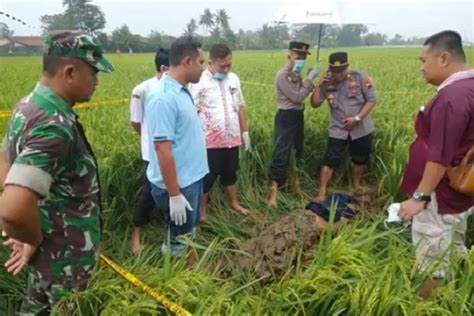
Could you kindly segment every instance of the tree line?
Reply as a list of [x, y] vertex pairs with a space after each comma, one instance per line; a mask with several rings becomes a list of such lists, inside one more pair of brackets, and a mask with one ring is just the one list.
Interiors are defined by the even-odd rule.
[[[224, 8], [213, 12], [209, 9], [205, 9], [198, 17], [192, 19], [185, 25], [182, 34], [195, 36], [201, 39], [204, 49], [208, 49], [211, 45], [217, 42], [223, 42], [229, 45], [232, 49], [251, 50], [280, 49], [286, 48], [290, 39], [296, 39], [316, 45], [320, 27], [323, 27], [321, 43], [321, 47], [381, 46], [388, 45], [418, 45], [423, 43], [424, 39], [420, 37], [406, 38], [398, 34], [389, 39], [386, 35], [379, 33], [369, 33], [367, 26], [361, 24], [340, 26], [334, 25], [308, 25], [297, 28], [290, 28], [284, 24], [264, 24], [257, 30], [246, 30], [240, 29], [235, 32], [230, 26], [231, 17]], [[58, 29], [81, 29], [94, 37], [98, 38], [106, 51], [114, 51], [118, 49], [124, 52], [154, 52], [158, 46], [167, 47], [176, 37], [154, 30], [146, 36], [134, 34], [128, 25], [124, 24], [109, 33], [104, 32], [106, 21], [105, 15], [99, 6], [92, 4], [90, 0], [63, 0], [64, 13], [49, 15], [44, 15], [40, 18], [43, 33]], [[9, 31], [0, 30], [3, 34]]]

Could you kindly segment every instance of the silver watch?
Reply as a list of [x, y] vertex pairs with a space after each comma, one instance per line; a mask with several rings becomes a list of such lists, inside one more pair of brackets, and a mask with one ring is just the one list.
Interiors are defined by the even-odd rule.
[[430, 195], [426, 195], [422, 192], [417, 191], [413, 193], [412, 198], [413, 199], [416, 201], [432, 202], [431, 201], [431, 197]]

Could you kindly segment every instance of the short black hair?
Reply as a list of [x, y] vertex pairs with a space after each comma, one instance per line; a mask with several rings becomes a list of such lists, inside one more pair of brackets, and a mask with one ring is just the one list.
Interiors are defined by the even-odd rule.
[[221, 59], [226, 57], [233, 53], [232, 52], [230, 48], [225, 44], [224, 43], [220, 43], [212, 46], [210, 50], [210, 56], [211, 60]]
[[161, 66], [164, 66], [169, 67], [169, 50], [164, 48], [159, 47], [155, 55], [155, 67], [157, 72], [160, 72]]
[[171, 44], [169, 53], [170, 57], [169, 58], [169, 62], [170, 66], [178, 66], [184, 58], [189, 57], [193, 57], [199, 53], [199, 49], [201, 48], [201, 44], [198, 40], [193, 37], [189, 36], [184, 36], [178, 38]]
[[435, 34], [426, 39], [424, 46], [430, 45], [430, 48], [433, 48], [449, 52], [452, 55], [457, 59], [466, 62], [466, 56], [463, 48], [461, 36], [456, 31], [447, 30]]
[[50, 75], [55, 75], [63, 64], [65, 60], [63, 57], [59, 56], [44, 54], [43, 55], [43, 63], [42, 67], [43, 73], [46, 73]]

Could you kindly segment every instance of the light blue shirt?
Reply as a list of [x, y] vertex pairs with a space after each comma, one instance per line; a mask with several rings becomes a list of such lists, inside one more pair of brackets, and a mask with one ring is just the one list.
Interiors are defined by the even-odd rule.
[[152, 184], [163, 189], [167, 189], [163, 179], [156, 152], [154, 146], [154, 142], [170, 141], [172, 144], [172, 153], [175, 161], [178, 183], [180, 188], [184, 188], [200, 180], [209, 172], [207, 158], [205, 139], [200, 121], [191, 95], [187, 89], [171, 77], [165, 74], [162, 79], [153, 86], [147, 99], [145, 105], [145, 117], [148, 128], [150, 161], [147, 171], [147, 177]]

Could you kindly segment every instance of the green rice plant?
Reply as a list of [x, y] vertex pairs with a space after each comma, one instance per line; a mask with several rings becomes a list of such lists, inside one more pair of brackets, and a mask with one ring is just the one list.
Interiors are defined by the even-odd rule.
[[[338, 231], [325, 234], [310, 252], [303, 253], [296, 248], [291, 256], [292, 268], [268, 283], [236, 267], [233, 257], [241, 243], [249, 237], [257, 236], [266, 226], [295, 210], [300, 210], [317, 194], [319, 168], [326, 147], [329, 112], [327, 105], [313, 111], [308, 105], [305, 114], [305, 136], [303, 162], [297, 167], [292, 158], [287, 188], [279, 193], [280, 204], [277, 209], [267, 208], [265, 200], [269, 184], [269, 171], [273, 147], [273, 125], [276, 109], [273, 82], [276, 73], [286, 61], [286, 51], [266, 52], [235, 52], [233, 68], [241, 79], [248, 113], [252, 148], [252, 152], [241, 152], [238, 180], [239, 192], [244, 205], [254, 210], [254, 216], [244, 218], [232, 212], [223, 189], [217, 183], [210, 196], [208, 223], [201, 225], [196, 242], [190, 242], [199, 260], [194, 268], [186, 269], [182, 260], [175, 261], [161, 255], [160, 248], [165, 233], [161, 223], [155, 221], [143, 229], [143, 252], [133, 257], [128, 250], [132, 217], [143, 175], [138, 136], [130, 129], [128, 106], [119, 104], [78, 111], [99, 161], [105, 224], [102, 252], [167, 297], [198, 315], [474, 315], [474, 249], [470, 250], [463, 266], [455, 270], [451, 279], [439, 289], [432, 300], [423, 301], [416, 294], [426, 276], [412, 273], [415, 256], [409, 233], [397, 234], [383, 229], [381, 210], [370, 210], [371, 216], [357, 219]], [[420, 106], [426, 103], [436, 90], [427, 85], [419, 72], [418, 49], [398, 49], [349, 49], [351, 67], [365, 71], [373, 78], [380, 99], [373, 112], [376, 130], [373, 159], [365, 182], [377, 188], [380, 205], [400, 200], [399, 185], [407, 158], [409, 146], [414, 137], [414, 119]], [[166, 315], [170, 313], [159, 304], [103, 265], [98, 265], [86, 292], [69, 295], [58, 307], [59, 314], [67, 314], [67, 305], [74, 306], [72, 315]], [[154, 75], [153, 54], [136, 54], [132, 56], [109, 56], [118, 71], [108, 75], [100, 75], [100, 82], [94, 100], [102, 100], [126, 98], [136, 84]], [[42, 69], [40, 57], [11, 57], [1, 79], [0, 110], [8, 110], [34, 87]], [[25, 274], [14, 278], [0, 266], [0, 315], [14, 315], [25, 290]], [[350, 191], [350, 160], [336, 172], [330, 187], [335, 191]], [[474, 241], [474, 219], [470, 219], [467, 239], [469, 247]], [[4, 262], [10, 252], [0, 245], [0, 262]], [[472, 67], [474, 49], [467, 47], [466, 52]], [[0, 128], [6, 131], [7, 119], [0, 119]], [[326, 60], [330, 50], [322, 50], [321, 59]]]

